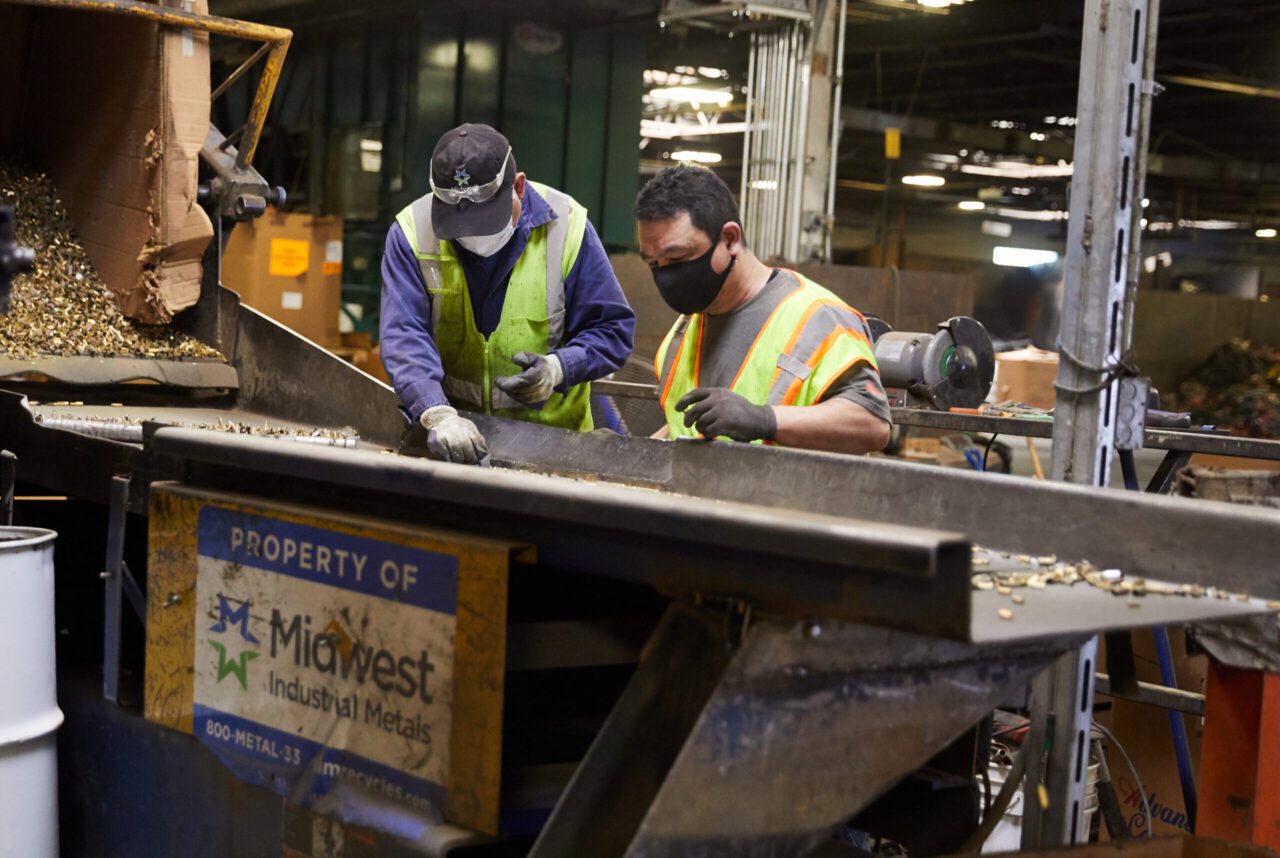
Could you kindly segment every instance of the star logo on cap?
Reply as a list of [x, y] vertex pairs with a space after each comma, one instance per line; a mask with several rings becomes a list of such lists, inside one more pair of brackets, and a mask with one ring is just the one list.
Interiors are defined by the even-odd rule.
[[455, 170], [454, 180], [456, 188], [465, 188], [470, 186], [471, 177], [465, 168], [459, 168]]

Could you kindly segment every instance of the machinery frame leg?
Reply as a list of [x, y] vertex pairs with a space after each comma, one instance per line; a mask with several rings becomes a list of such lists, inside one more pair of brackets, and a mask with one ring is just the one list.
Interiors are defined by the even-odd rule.
[[1280, 851], [1280, 673], [1234, 668], [1211, 661], [1206, 692], [1205, 718], [1200, 767], [1197, 834], [1250, 843]]
[[[1049, 746], [1047, 766], [1041, 764], [1039, 754], [1030, 755], [1027, 765], [1022, 842], [1023, 852], [1071, 845], [1081, 839], [1091, 731], [1098, 639], [1094, 636], [1076, 650], [1065, 655], [1049, 670], [1036, 679], [1032, 689], [1031, 716], [1032, 727], [1027, 740], [1029, 748], [1043, 747], [1047, 737]], [[1040, 785], [1044, 785], [1049, 799], [1047, 808], [1041, 809], [1037, 796]]]
[[103, 696], [110, 701], [118, 704], [123, 613], [124, 579], [126, 574], [124, 563], [124, 547], [127, 518], [130, 478], [126, 476], [115, 476], [111, 481], [106, 555], [102, 575], [104, 585]]
[[691, 728], [724, 671], [731, 654], [722, 630], [709, 624], [707, 615], [677, 604], [669, 608], [645, 648], [638, 667], [571, 780], [531, 852], [530, 858], [588, 855], [621, 856], [648, 809]]
[[625, 853], [628, 858], [671, 856], [793, 856], [805, 854], [830, 838], [834, 830], [904, 777], [920, 767], [1069, 648], [1079, 646], [1079, 639], [1019, 646], [981, 647], [858, 625], [762, 621], [748, 631], [689, 734]]

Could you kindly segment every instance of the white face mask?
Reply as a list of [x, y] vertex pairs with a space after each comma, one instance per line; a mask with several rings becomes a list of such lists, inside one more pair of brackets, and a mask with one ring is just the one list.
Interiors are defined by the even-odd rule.
[[[456, 241], [470, 252], [482, 257], [489, 257], [501, 250], [508, 243], [515, 231], [515, 220], [508, 222], [502, 230], [497, 233], [489, 235], [459, 237]], [[513, 203], [518, 198], [513, 188], [512, 193]]]
[[455, 240], [469, 251], [479, 256], [486, 257], [492, 256], [503, 248], [511, 238], [515, 231], [515, 226], [514, 222], [509, 221], [501, 231], [492, 235], [459, 237]]

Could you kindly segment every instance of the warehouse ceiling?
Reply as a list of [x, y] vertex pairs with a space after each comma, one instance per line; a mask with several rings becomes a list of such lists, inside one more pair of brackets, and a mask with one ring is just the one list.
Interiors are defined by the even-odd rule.
[[[1084, 1], [973, 0], [944, 15], [898, 14], [888, 20], [850, 19], [845, 70], [845, 117], [850, 127], [842, 147], [840, 176], [847, 190], [884, 181], [883, 158], [863, 157], [878, 149], [877, 123], [897, 124], [916, 132], [906, 134], [903, 170], [937, 168], [950, 180], [941, 192], [916, 192], [925, 200], [956, 203], [982, 192], [989, 204], [998, 187], [1000, 204], [1030, 211], [1066, 208], [1066, 177], [1012, 178], [1017, 166], [1006, 163], [1009, 181], [986, 181], [961, 169], [1003, 160], [1050, 166], [1071, 162]], [[1157, 80], [1166, 88], [1154, 104], [1152, 129], [1152, 172], [1148, 185], [1148, 221], [1158, 225], [1217, 220], [1270, 223], [1280, 216], [1280, 57], [1274, 49], [1280, 34], [1280, 3], [1257, 0], [1163, 0], [1157, 46]]]
[[[860, 217], [879, 208], [887, 186], [895, 208], [952, 211], [961, 203], [1058, 222], [1067, 205], [1084, 0], [849, 0], [843, 114], [845, 128], [839, 152], [837, 210]], [[1280, 225], [1280, 14], [1280, 3], [1273, 0], [1162, 0], [1157, 77], [1165, 88], [1154, 107], [1148, 221], [1153, 228], [1178, 232], [1234, 224], [1240, 229]], [[719, 89], [732, 95], [724, 104], [674, 106], [648, 98], [645, 116], [651, 123], [677, 120], [732, 124], [743, 120], [748, 37], [679, 24], [658, 28], [659, 0], [541, 0], [532, 4], [506, 0], [444, 0], [433, 5], [433, 15], [530, 20], [566, 29], [654, 22], [648, 89], [681, 84]], [[419, 8], [406, 0], [379, 0], [354, 8], [341, 0], [211, 0], [214, 13], [286, 23], [390, 14]], [[707, 152], [732, 186], [740, 172], [741, 135], [711, 133], [671, 138], [651, 135], [641, 152], [649, 172], [683, 149]], [[903, 128], [903, 158], [886, 173], [882, 128]], [[941, 188], [904, 187], [900, 178], [913, 172], [940, 175], [947, 181]]]
[[[1061, 219], [1066, 209], [1075, 120], [1084, 0], [966, 0], [941, 8], [912, 0], [849, 0], [843, 103], [845, 128], [840, 149], [838, 209], [858, 214], [878, 210], [887, 182], [896, 206], [953, 211], [959, 203], [1050, 222]], [[1280, 136], [1280, 3], [1261, 0], [1163, 0], [1158, 41], [1158, 79], [1164, 87], [1153, 112], [1148, 224], [1176, 233], [1203, 227], [1275, 225], [1280, 219]], [[746, 39], [672, 27], [655, 42], [654, 64], [659, 69], [724, 66], [738, 84], [745, 81]], [[720, 168], [730, 175], [739, 169], [739, 140], [719, 135], [652, 142], [645, 152], [651, 170], [677, 149], [702, 149], [721, 155]], [[884, 127], [903, 128], [903, 157], [887, 176], [882, 144]], [[902, 176], [922, 173], [944, 177], [944, 187], [924, 189], [903, 186]], [[734, 102], [722, 108], [726, 120], [743, 119], [740, 87]], [[715, 86], [713, 78], [696, 85]]]

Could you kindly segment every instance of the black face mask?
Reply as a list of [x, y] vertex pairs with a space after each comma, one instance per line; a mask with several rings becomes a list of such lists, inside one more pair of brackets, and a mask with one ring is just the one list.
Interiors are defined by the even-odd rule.
[[730, 256], [730, 262], [722, 272], [715, 272], [710, 261], [717, 247], [718, 241], [702, 256], [682, 262], [650, 267], [654, 281], [664, 301], [678, 313], [687, 314], [700, 313], [713, 303], [734, 266], [736, 256]]

